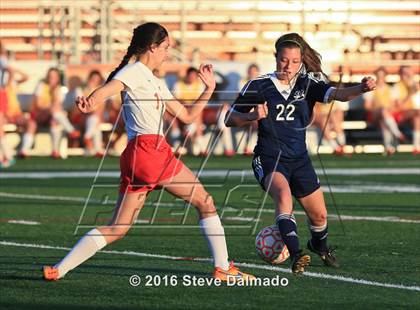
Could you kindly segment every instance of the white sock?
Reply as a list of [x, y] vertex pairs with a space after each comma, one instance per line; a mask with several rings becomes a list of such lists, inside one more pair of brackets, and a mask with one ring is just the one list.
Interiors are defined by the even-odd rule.
[[61, 136], [62, 132], [61, 128], [60, 128], [57, 126], [53, 126], [50, 128], [50, 132], [52, 141], [52, 147], [53, 151], [59, 152]]
[[390, 117], [385, 117], [384, 120], [385, 125], [387, 126], [393, 135], [397, 138], [401, 136], [402, 134], [398, 127], [398, 126], [394, 118]]
[[208, 243], [208, 246], [212, 254], [214, 261], [215, 267], [219, 267], [225, 270], [229, 269], [228, 255], [225, 237], [224, 230], [218, 215], [217, 215], [202, 219], [199, 222], [200, 228], [206, 239]]
[[339, 146], [336, 141], [335, 139], [332, 139], [328, 140], [328, 142], [333, 149], [334, 150]]
[[102, 132], [98, 129], [96, 129], [93, 136], [93, 144], [95, 152], [101, 152], [103, 151], [102, 142]]
[[414, 148], [420, 148], [420, 130], [414, 130], [413, 133], [413, 144]]
[[195, 140], [195, 143], [198, 148], [199, 152], [201, 153], [206, 151], [206, 145], [205, 147], [203, 139], [205, 137], [201, 136], [197, 136]]
[[337, 136], [337, 141], [340, 146], [345, 146], [346, 144], [346, 138], [344, 133], [342, 132], [340, 133], [338, 133]]
[[32, 147], [34, 140], [34, 135], [30, 133], [25, 133], [22, 138], [22, 141], [21, 152], [26, 152]]
[[232, 134], [231, 129], [232, 128], [226, 127], [223, 129], [222, 138], [223, 146], [225, 151], [229, 151], [233, 150]]
[[89, 139], [93, 137], [98, 126], [99, 122], [99, 118], [97, 115], [93, 114], [92, 114], [88, 116], [86, 120], [86, 131], [84, 135], [85, 140], [86, 139]]
[[54, 113], [53, 114], [53, 119], [59, 123], [64, 129], [67, 133], [70, 133], [75, 130], [75, 129], [67, 117], [63, 112], [56, 112]]
[[0, 137], [0, 153], [2, 153], [4, 158], [4, 160], [9, 160], [13, 157], [10, 149], [5, 140], [5, 139], [4, 135], [3, 137]]
[[60, 278], [64, 277], [66, 273], [78, 266], [82, 263], [87, 260], [91, 257], [98, 251], [105, 247], [107, 244], [105, 237], [101, 233], [100, 231], [95, 228], [90, 231], [83, 236], [66, 256], [57, 264], [53, 267], [58, 269], [59, 277]]
[[393, 137], [391, 132], [387, 129], [382, 129], [383, 140], [385, 148], [388, 149], [393, 147], [392, 143], [393, 141]]

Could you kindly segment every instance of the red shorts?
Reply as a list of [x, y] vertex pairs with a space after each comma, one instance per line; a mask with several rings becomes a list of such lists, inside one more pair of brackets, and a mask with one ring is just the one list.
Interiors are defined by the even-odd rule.
[[373, 112], [368, 110], [366, 113], [366, 118], [367, 122], [371, 124], [375, 123], [375, 117]]
[[404, 116], [402, 111], [395, 111], [391, 112], [391, 113], [396, 122], [400, 124], [401, 123], [404, 121]]
[[0, 88], [0, 112], [4, 114], [7, 114], [8, 108], [8, 101], [7, 92], [5, 88]]
[[138, 136], [130, 141], [121, 156], [120, 161], [121, 176], [120, 181], [120, 193], [146, 192], [152, 190], [156, 187], [163, 181], [168, 179], [178, 174], [184, 165], [174, 155], [170, 146], [162, 135], [147, 134]]

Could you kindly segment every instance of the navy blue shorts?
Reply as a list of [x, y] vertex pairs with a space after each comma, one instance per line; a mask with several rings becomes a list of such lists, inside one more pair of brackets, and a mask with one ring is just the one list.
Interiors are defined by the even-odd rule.
[[277, 162], [277, 158], [269, 156], [256, 154], [252, 162], [252, 167], [256, 178], [264, 190], [266, 190], [264, 184], [266, 176], [273, 172], [279, 172], [287, 179], [293, 196], [297, 198], [302, 198], [312, 193], [320, 187], [320, 183], [308, 155], [300, 159], [289, 161], [291, 160], [285, 161], [280, 158]]

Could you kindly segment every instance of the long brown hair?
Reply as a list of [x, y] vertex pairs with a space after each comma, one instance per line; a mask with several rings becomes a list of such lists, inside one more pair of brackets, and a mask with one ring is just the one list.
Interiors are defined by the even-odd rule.
[[275, 46], [276, 51], [275, 53], [276, 57], [283, 48], [299, 48], [301, 51], [302, 61], [306, 68], [307, 72], [319, 72], [324, 75], [326, 74], [322, 71], [321, 64], [321, 55], [308, 44], [299, 34], [295, 33], [289, 33], [282, 36], [276, 41]]
[[118, 67], [108, 76], [106, 82], [109, 82], [115, 75], [118, 71], [128, 64], [131, 58], [135, 55], [140, 55], [146, 52], [154, 44], [160, 45], [168, 36], [168, 31], [161, 25], [157, 23], [149, 22], [140, 25], [133, 30], [133, 35], [130, 43], [127, 49], [126, 53]]

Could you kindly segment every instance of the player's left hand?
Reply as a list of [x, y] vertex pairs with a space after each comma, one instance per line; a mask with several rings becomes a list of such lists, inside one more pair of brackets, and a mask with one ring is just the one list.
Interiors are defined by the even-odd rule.
[[199, 68], [199, 70], [198, 74], [200, 78], [209, 90], [214, 90], [216, 85], [216, 81], [214, 76], [213, 69], [211, 64], [201, 64]]
[[368, 92], [376, 89], [376, 82], [373, 78], [369, 77], [364, 77], [361, 82], [362, 91], [364, 92]]
[[95, 110], [95, 104], [93, 99], [89, 97], [82, 96], [78, 96], [75, 102], [79, 110], [83, 113], [89, 113]]

